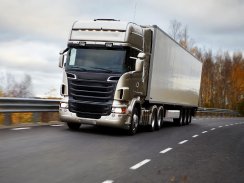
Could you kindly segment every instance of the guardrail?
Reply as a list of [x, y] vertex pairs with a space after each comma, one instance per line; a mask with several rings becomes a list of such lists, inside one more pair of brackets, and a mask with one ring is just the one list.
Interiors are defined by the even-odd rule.
[[237, 111], [226, 109], [211, 108], [207, 108], [199, 107], [197, 111], [197, 115], [199, 116], [214, 115], [212, 114], [219, 116], [238, 116], [240, 115]]
[[29, 112], [58, 112], [60, 100], [41, 99], [20, 98], [4, 98], [0, 97], [0, 113], [10, 113]]
[[[21, 113], [27, 113], [31, 114], [31, 118], [32, 122], [44, 121], [44, 122], [49, 120], [52, 119], [58, 120], [58, 116], [59, 106], [60, 100], [45, 99], [25, 98], [10, 98], [0, 97], [0, 115], [5, 115], [2, 118], [4, 122], [2, 122], [3, 125], [11, 125], [13, 121], [13, 117], [12, 114]], [[197, 112], [197, 116], [239, 116], [239, 113], [235, 111], [226, 109], [209, 108], [205, 108], [199, 107]], [[1, 123], [1, 116], [0, 117], [0, 125]]]
[[[43, 99], [27, 98], [10, 98], [0, 97], [0, 124], [6, 125], [10, 125], [13, 124], [14, 119], [18, 121], [14, 123], [21, 123], [21, 119], [25, 118], [29, 118], [28, 119], [27, 121], [32, 122], [42, 122], [42, 121], [46, 122], [52, 120], [58, 120], [58, 116], [59, 106], [60, 100]], [[16, 114], [21, 113], [20, 116]], [[26, 116], [28, 117], [23, 117]]]

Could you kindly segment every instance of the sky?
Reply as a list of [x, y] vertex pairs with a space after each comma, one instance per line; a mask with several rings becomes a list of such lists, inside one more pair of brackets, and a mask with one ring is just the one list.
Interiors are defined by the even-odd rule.
[[58, 65], [59, 52], [66, 48], [69, 32], [74, 21], [79, 20], [92, 20], [98, 18], [111, 18], [123, 21], [131, 21], [141, 25], [157, 25], [166, 32], [169, 32], [170, 21], [176, 20], [187, 26], [190, 36], [199, 47], [209, 49], [233, 52], [238, 51], [244, 52], [244, 0], [165, 0], [161, 1], [157, 0], [51, 0], [0, 0], [0, 74], [5, 75], [7, 72], [13, 74], [17, 79], [22, 78], [24, 74], [28, 74], [32, 77], [33, 89], [35, 96], [44, 96], [52, 90], [52, 95], [59, 96], [59, 93], [62, 76], [61, 70]]

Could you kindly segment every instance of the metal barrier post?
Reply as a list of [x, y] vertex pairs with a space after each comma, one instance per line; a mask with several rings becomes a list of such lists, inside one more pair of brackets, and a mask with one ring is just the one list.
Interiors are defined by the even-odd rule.
[[4, 125], [9, 126], [12, 124], [11, 113], [4, 113]]

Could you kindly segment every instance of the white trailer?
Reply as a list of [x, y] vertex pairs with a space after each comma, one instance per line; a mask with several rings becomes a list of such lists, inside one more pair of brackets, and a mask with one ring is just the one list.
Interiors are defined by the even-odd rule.
[[154, 34], [153, 43], [152, 54], [151, 58], [149, 74], [149, 82], [147, 95], [146, 100], [148, 100], [152, 103], [159, 103], [166, 104], [187, 106], [196, 107], [198, 106], [198, 101], [202, 67], [202, 63], [193, 56], [189, 52], [184, 49], [170, 37], [164, 32], [155, 26], [151, 29], [153, 29], [153, 36]]
[[[127, 129], [130, 134], [135, 134], [139, 125], [148, 126], [151, 131], [161, 128], [165, 117], [172, 117], [176, 125], [183, 125], [191, 123], [191, 118], [197, 110], [201, 77], [202, 63], [197, 59], [193, 55], [183, 48], [164, 32], [156, 26], [139, 26], [133, 23], [110, 20], [93, 20], [95, 21], [75, 22], [72, 28], [67, 47], [61, 54], [59, 67], [63, 68], [63, 81], [61, 89], [61, 93], [64, 97], [60, 107], [60, 118], [72, 129], [78, 129], [81, 124], [87, 124], [111, 126]], [[67, 58], [64, 62], [64, 55], [67, 51]]]

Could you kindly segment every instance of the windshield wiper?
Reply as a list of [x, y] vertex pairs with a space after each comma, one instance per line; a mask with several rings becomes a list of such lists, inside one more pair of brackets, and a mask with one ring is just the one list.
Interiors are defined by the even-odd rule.
[[96, 69], [104, 71], [108, 73], [112, 73], [113, 71], [108, 69], [97, 67], [88, 67], [96, 70], [98, 70]]
[[86, 71], [88, 70], [82, 67], [74, 66], [67, 68], [67, 70], [71, 70], [80, 71]]

